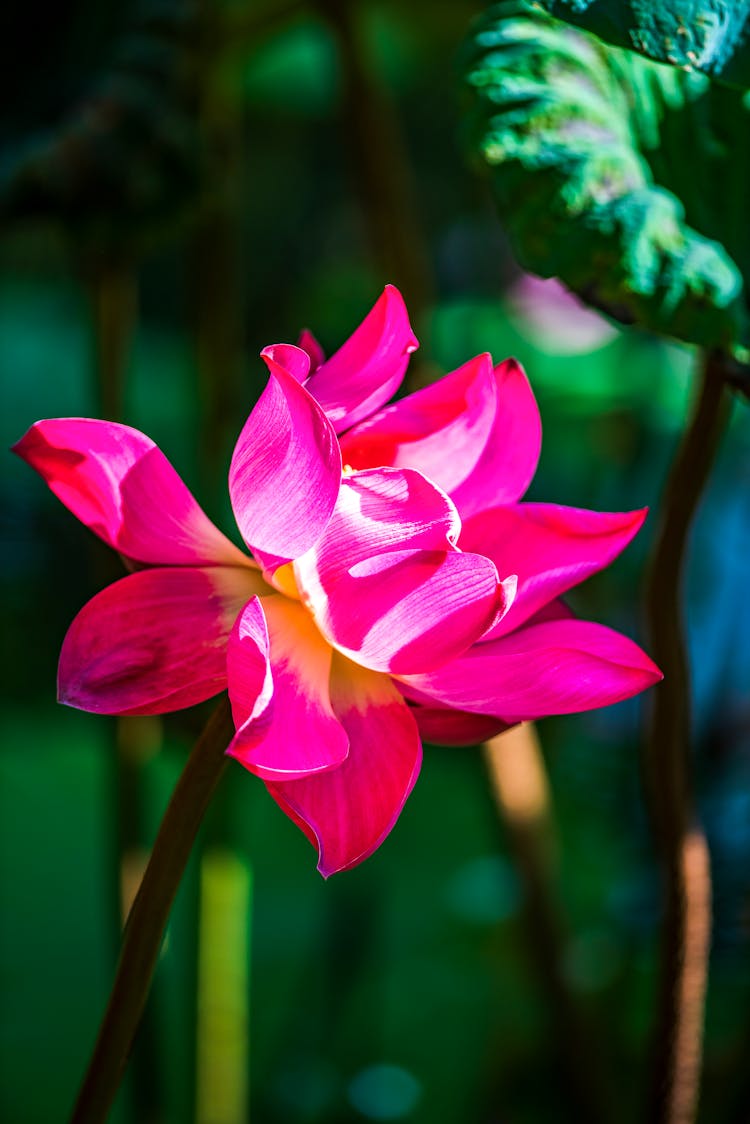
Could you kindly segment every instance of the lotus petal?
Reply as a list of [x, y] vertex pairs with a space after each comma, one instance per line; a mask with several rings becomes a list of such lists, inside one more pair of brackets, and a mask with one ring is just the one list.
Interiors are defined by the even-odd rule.
[[283, 780], [307, 776], [339, 765], [347, 757], [348, 741], [345, 730], [334, 713], [329, 695], [332, 650], [320, 635], [306, 609], [298, 603], [276, 595], [269, 595], [260, 603], [248, 605], [238, 620], [230, 638], [227, 662], [230, 696], [237, 733], [228, 751], [249, 770], [267, 780]]
[[107, 587], [86, 604], [73, 621], [64, 640], [59, 661], [58, 690], [60, 702], [88, 711], [110, 714], [160, 714], [202, 702], [226, 688], [226, 643], [236, 617], [247, 601], [267, 587], [257, 572], [245, 567], [166, 567], [135, 572]]
[[338, 434], [371, 414], [391, 398], [401, 383], [411, 354], [419, 345], [410, 326], [407, 311], [400, 293], [395, 287], [389, 285], [360, 325], [342, 347], [320, 365], [308, 379], [306, 386], [325, 410]]
[[449, 494], [470, 477], [493, 430], [496, 411], [497, 388], [491, 357], [486, 352], [434, 383], [388, 406], [347, 432], [341, 439], [342, 456], [345, 463], [357, 470], [385, 465], [418, 470]]
[[[262, 353], [272, 376], [259, 401], [249, 416], [236, 445], [229, 473], [229, 489], [235, 516], [244, 539], [264, 567], [270, 569], [304, 553], [319, 538], [334, 508], [341, 479], [341, 459], [337, 440], [330, 423], [316, 401], [300, 384], [296, 376], [279, 361], [279, 348], [274, 348]], [[287, 345], [282, 356], [291, 367], [295, 362], [307, 363], [307, 358], [300, 350]]]
[[511, 723], [556, 714], [574, 713], [618, 702], [646, 689], [663, 677], [658, 668], [634, 642], [609, 628], [587, 621], [568, 619], [530, 625], [496, 640], [475, 645], [463, 655], [430, 674], [403, 676], [404, 688], [410, 697], [428, 706], [434, 704], [497, 717]]
[[497, 386], [497, 404], [493, 428], [473, 473], [450, 494], [463, 519], [478, 511], [516, 501], [524, 494], [536, 471], [541, 448], [541, 422], [535, 398], [523, 369], [515, 360], [509, 359], [495, 367]]
[[457, 551], [453, 545], [459, 526], [453, 506], [445, 495], [416, 471], [384, 469], [356, 473], [344, 479], [337, 507], [318, 545], [293, 566], [300, 592], [309, 605], [320, 629], [333, 645], [360, 664], [376, 670], [404, 673], [436, 667], [470, 646], [510, 604], [513, 583], [500, 583], [494, 564], [486, 558]]
[[150, 565], [248, 565], [250, 560], [211, 523], [165, 456], [151, 440], [136, 429], [118, 423], [84, 418], [66, 418], [38, 421], [14, 447], [14, 451], [32, 466], [69, 510], [104, 541], [134, 562]]
[[331, 699], [336, 713], [349, 738], [349, 756], [337, 769], [300, 780], [268, 785], [269, 791], [282, 808], [301, 828], [319, 850], [318, 868], [325, 877], [358, 864], [374, 852], [391, 830], [417, 778], [421, 763], [422, 751], [416, 723], [409, 708], [387, 676], [357, 666], [335, 652], [331, 678]]
[[642, 525], [647, 513], [645, 509], [623, 513], [599, 512], [550, 504], [522, 503], [495, 508], [475, 515], [464, 522], [460, 539], [460, 548], [484, 554], [493, 560], [500, 573], [507, 572], [511, 566], [518, 577], [518, 587], [513, 604], [506, 615], [483, 639], [491, 639], [509, 632], [520, 626], [545, 604], [611, 563], [628, 544]]
[[310, 374], [314, 373], [321, 365], [325, 360], [325, 354], [320, 344], [316, 338], [309, 330], [305, 329], [300, 335], [297, 346], [308, 354], [310, 362]]
[[422, 741], [437, 745], [454, 746], [465, 746], [476, 745], [508, 729], [509, 725], [498, 718], [451, 709], [413, 703], [410, 708], [418, 727]]

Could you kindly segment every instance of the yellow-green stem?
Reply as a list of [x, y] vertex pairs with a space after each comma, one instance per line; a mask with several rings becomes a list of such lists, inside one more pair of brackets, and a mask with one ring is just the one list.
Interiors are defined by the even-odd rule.
[[146, 1002], [169, 914], [198, 830], [227, 762], [225, 751], [234, 732], [228, 698], [224, 696], [212, 715], [191, 753], [176, 786], [159, 829], [143, 879], [127, 920], [114, 983], [92, 1056], [71, 1117], [71, 1124], [100, 1124], [105, 1121], [119, 1086]]

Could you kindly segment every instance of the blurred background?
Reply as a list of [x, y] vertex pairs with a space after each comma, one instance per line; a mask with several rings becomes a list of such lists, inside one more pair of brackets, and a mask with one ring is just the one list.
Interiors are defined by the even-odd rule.
[[[411, 390], [484, 350], [522, 360], [539, 400], [545, 433], [541, 465], [528, 498], [614, 510], [654, 506], [691, 396], [691, 349], [615, 327], [575, 304], [556, 284], [524, 276], [512, 259], [485, 187], [463, 153], [456, 55], [477, 3], [125, 0], [117, 6], [74, 0], [47, 12], [14, 2], [0, 15], [0, 430], [5, 450], [40, 416], [116, 417], [156, 439], [216, 523], [237, 539], [225, 486], [233, 442], [265, 381], [259, 349], [310, 328], [330, 353], [352, 332], [388, 280], [402, 288], [421, 345], [409, 374]], [[249, 774], [232, 766], [210, 813], [173, 913], [145, 1021], [113, 1117], [116, 1124], [301, 1124], [391, 1120], [417, 1124], [636, 1121], [644, 1087], [658, 936], [659, 886], [640, 781], [639, 746], [647, 699], [539, 725], [544, 773], [535, 777], [539, 813], [527, 832], [497, 812], [479, 750], [427, 748], [421, 779], [392, 835], [364, 866], [323, 883], [309, 844]], [[2, 676], [0, 818], [1, 1118], [11, 1124], [42, 1124], [66, 1118], [90, 1051], [116, 963], [120, 928], [172, 786], [210, 707], [159, 719], [108, 720], [57, 707], [56, 659], [67, 625], [88, 598], [121, 573], [120, 562], [72, 518], [26, 466], [2, 455]], [[712, 851], [715, 917], [701, 1121], [750, 1120], [750, 621], [746, 576], [750, 539], [750, 438], [737, 417], [694, 528], [688, 588], [700, 802]], [[654, 518], [623, 558], [570, 597], [574, 609], [644, 641], [639, 604]]]

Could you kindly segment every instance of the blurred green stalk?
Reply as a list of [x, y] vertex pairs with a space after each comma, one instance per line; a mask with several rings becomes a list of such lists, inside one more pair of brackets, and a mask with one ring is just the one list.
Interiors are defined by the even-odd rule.
[[171, 907], [203, 818], [227, 764], [225, 752], [234, 732], [228, 697], [224, 694], [192, 751], [176, 786], [159, 829], [146, 870], [126, 923], [116, 976], [94, 1050], [71, 1117], [71, 1124], [102, 1124], [106, 1119], [122, 1078], [149, 992]]
[[252, 880], [252, 872], [248, 865], [226, 848], [213, 847], [205, 853], [201, 863], [200, 886], [200, 919], [196, 1048], [196, 1120], [202, 1124], [236, 1124], [249, 1120], [249, 980]]

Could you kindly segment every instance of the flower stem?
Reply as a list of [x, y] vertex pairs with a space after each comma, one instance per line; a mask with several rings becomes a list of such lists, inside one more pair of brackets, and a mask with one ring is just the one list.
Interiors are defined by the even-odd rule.
[[176, 786], [163, 819], [140, 887], [127, 920], [115, 980], [93, 1053], [71, 1117], [71, 1124], [101, 1124], [106, 1118], [120, 1083], [145, 1005], [170, 910], [200, 825], [227, 762], [224, 752], [234, 732], [228, 700], [225, 695], [212, 715], [191, 753]]
[[659, 990], [654, 1043], [652, 1084], [647, 1119], [655, 1124], [689, 1124], [694, 1120], [698, 1102], [711, 924], [710, 864], [705, 837], [697, 820], [691, 788], [690, 747], [690, 686], [681, 609], [681, 587], [688, 531], [728, 420], [730, 405], [722, 356], [710, 354], [705, 357], [700, 394], [671, 469], [664, 496], [662, 522], [655, 547], [647, 594], [652, 654], [666, 676], [656, 691], [644, 767], [654, 829], [666, 879]]

